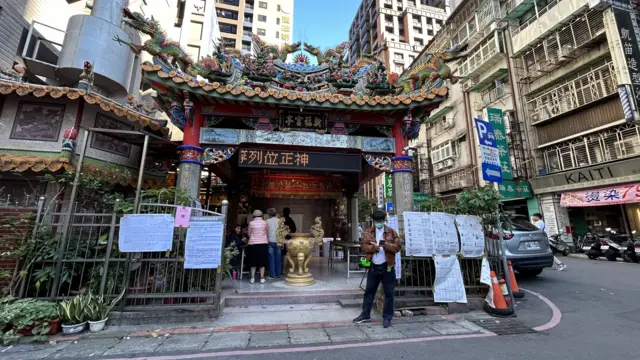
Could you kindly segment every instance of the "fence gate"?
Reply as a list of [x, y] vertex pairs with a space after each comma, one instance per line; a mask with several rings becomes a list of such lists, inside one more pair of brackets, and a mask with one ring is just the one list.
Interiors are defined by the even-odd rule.
[[[124, 298], [116, 309], [122, 311], [167, 310], [171, 309], [180, 310], [195, 309], [206, 310], [217, 315], [220, 301], [222, 276], [222, 267], [215, 269], [184, 269], [186, 228], [174, 228], [172, 250], [163, 252], [127, 253], [120, 252], [118, 238], [121, 215], [113, 211], [96, 212], [75, 208], [69, 211], [63, 207], [50, 212], [45, 209], [43, 199], [39, 204], [36, 222], [38, 229], [33, 231], [33, 239], [40, 244], [39, 255], [27, 272], [19, 296], [61, 300], [85, 292], [114, 297], [124, 291]], [[174, 216], [179, 206], [155, 203], [141, 203], [137, 214], [170, 214]], [[219, 218], [225, 229], [227, 205], [223, 205], [221, 213], [191, 208], [191, 217]], [[71, 214], [69, 221], [65, 221], [67, 214]]]

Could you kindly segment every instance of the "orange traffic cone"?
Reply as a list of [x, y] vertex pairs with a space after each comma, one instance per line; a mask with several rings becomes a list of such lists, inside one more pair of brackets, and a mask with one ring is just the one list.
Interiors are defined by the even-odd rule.
[[508, 307], [499, 284], [495, 271], [491, 271], [490, 273], [492, 285], [490, 290], [493, 301], [493, 308], [489, 303], [485, 303], [484, 310], [488, 313], [492, 315], [503, 316], [508, 316], [513, 314], [513, 311]]
[[509, 259], [508, 263], [508, 267], [510, 280], [512, 288], [512, 293], [514, 298], [522, 298], [526, 297], [524, 292], [519, 290], [519, 288], [517, 284], [516, 277], [515, 277], [511, 261]]
[[508, 306], [510, 307], [512, 305], [511, 300], [507, 287], [506, 282], [504, 279], [500, 279], [499, 282], [501, 292], [504, 298], [507, 305]]

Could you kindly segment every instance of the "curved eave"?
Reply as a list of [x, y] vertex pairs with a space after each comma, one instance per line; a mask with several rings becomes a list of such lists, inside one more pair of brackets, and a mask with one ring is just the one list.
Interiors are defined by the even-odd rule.
[[389, 96], [364, 96], [306, 92], [270, 89], [262, 91], [255, 90], [247, 86], [236, 86], [217, 83], [197, 82], [190, 76], [181, 76], [174, 72], [167, 73], [153, 66], [144, 66], [145, 78], [168, 87], [181, 90], [186, 90], [201, 97], [208, 97], [214, 99], [252, 102], [266, 104], [278, 104], [292, 106], [311, 106], [315, 108], [342, 109], [361, 111], [396, 111], [427, 106], [432, 106], [446, 100], [447, 88], [443, 86], [438, 89], [424, 90], [420, 92], [407, 95]]
[[0, 80], [0, 94], [4, 95], [15, 94], [19, 96], [32, 95], [39, 98], [46, 96], [56, 99], [63, 97], [74, 101], [81, 98], [89, 104], [98, 105], [103, 112], [111, 112], [128, 122], [134, 125], [151, 131], [160, 133], [166, 137], [169, 132], [168, 128], [162, 125], [160, 121], [152, 118], [137, 111], [129, 108], [113, 100], [95, 93], [91, 93], [81, 89], [65, 87], [58, 87], [19, 82], [15, 82], [6, 80]]

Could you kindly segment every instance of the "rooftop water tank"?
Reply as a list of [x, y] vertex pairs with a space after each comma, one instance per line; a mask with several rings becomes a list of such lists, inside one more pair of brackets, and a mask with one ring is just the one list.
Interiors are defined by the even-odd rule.
[[122, 46], [112, 39], [117, 36], [125, 40], [130, 39], [130, 35], [122, 29], [122, 9], [127, 6], [128, 0], [94, 0], [91, 15], [75, 15], [70, 18], [67, 27], [63, 45], [58, 61], [57, 77], [70, 82], [77, 82], [85, 61], [92, 62], [94, 71], [94, 89], [98, 92], [111, 97], [121, 97], [127, 95], [131, 79], [135, 56], [127, 46]]

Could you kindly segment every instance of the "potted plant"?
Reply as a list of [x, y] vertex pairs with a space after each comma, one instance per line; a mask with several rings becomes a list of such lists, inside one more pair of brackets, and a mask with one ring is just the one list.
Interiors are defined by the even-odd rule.
[[113, 308], [122, 298], [124, 295], [124, 289], [118, 296], [109, 302], [103, 295], [99, 296], [94, 296], [90, 294], [87, 302], [85, 311], [89, 324], [90, 332], [98, 332], [103, 330], [108, 319], [108, 314]]
[[60, 302], [58, 306], [58, 310], [60, 317], [63, 321], [62, 326], [63, 334], [75, 334], [81, 332], [85, 329], [87, 324], [86, 315], [86, 305], [90, 295], [81, 295], [74, 296], [74, 298]]
[[2, 299], [0, 302], [0, 342], [6, 345], [13, 343], [21, 336], [37, 336], [43, 340], [46, 339], [46, 335], [52, 335], [59, 331], [59, 320], [55, 303], [46, 301], [31, 299], [23, 299], [19, 300], [9, 299]]

